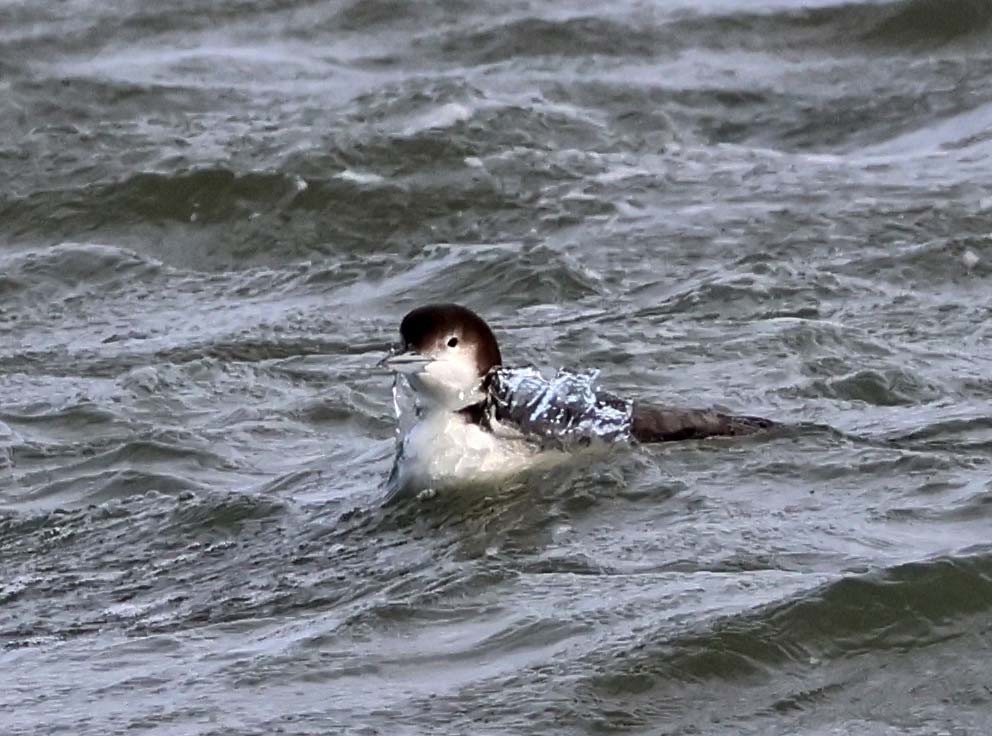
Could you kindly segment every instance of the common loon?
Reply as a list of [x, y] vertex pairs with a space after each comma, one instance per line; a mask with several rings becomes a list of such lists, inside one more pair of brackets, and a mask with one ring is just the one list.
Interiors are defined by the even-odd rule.
[[688, 409], [653, 405], [626, 399], [593, 387], [597, 373], [579, 374], [560, 371], [551, 379], [546, 379], [534, 368], [504, 368], [498, 343], [489, 325], [472, 310], [454, 303], [424, 305], [409, 312], [399, 325], [403, 345], [384, 359], [381, 363], [406, 378], [416, 397], [416, 421], [400, 442], [389, 482], [391, 496], [407, 491], [435, 490], [446, 485], [489, 480], [513, 474], [544, 462], [560, 461], [570, 449], [594, 444], [651, 443], [751, 434], [775, 426], [774, 422], [760, 417], [731, 415], [708, 409]]

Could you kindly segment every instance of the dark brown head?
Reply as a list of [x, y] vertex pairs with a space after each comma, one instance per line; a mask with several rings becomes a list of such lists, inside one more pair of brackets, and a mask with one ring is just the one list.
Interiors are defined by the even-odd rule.
[[464, 406], [479, 400], [480, 381], [492, 367], [501, 364], [501, 356], [495, 336], [485, 321], [471, 310], [457, 304], [433, 304], [420, 307], [408, 313], [401, 322], [400, 331], [403, 342], [402, 352], [387, 359], [386, 364], [394, 370], [407, 374], [413, 388], [427, 400], [449, 406]]
[[424, 355], [440, 353], [445, 348], [462, 348], [473, 353], [477, 373], [480, 377], [486, 374], [492, 367], [501, 363], [501, 356], [495, 336], [485, 321], [471, 310], [456, 304], [434, 304], [420, 307], [408, 313], [401, 322], [400, 329], [405, 351], [411, 351]]

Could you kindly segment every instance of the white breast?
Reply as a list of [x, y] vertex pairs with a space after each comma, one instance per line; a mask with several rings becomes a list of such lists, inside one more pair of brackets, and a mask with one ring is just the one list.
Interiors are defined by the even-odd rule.
[[519, 472], [535, 464], [540, 454], [534, 446], [519, 438], [499, 431], [490, 432], [468, 422], [462, 415], [448, 411], [437, 411], [420, 418], [404, 438], [401, 455], [397, 459], [397, 466], [394, 470], [395, 479], [402, 488], [421, 490], [466, 483], [493, 481]]

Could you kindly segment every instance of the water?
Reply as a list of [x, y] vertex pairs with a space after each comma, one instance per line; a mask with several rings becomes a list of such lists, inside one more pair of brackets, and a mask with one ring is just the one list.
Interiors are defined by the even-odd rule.
[[[6, 2], [0, 9], [0, 666], [0, 725], [4, 734], [440, 734], [571, 733], [984, 735], [990, 725], [992, 370], [989, 281], [992, 270], [992, 4], [986, 0], [593, 2], [163, 2]], [[395, 441], [390, 378], [374, 369], [408, 308], [455, 297], [491, 320], [511, 364], [600, 370], [600, 384], [621, 395], [688, 406], [717, 405], [798, 425], [770, 436], [654, 447], [587, 459], [502, 486], [380, 508]]]

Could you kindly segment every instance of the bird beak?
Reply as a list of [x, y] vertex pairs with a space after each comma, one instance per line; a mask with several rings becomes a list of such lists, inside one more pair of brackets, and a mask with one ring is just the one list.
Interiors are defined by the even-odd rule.
[[392, 352], [385, 357], [378, 365], [389, 369], [397, 373], [414, 374], [421, 372], [433, 359], [422, 355], [413, 351], [407, 351], [398, 353]]

